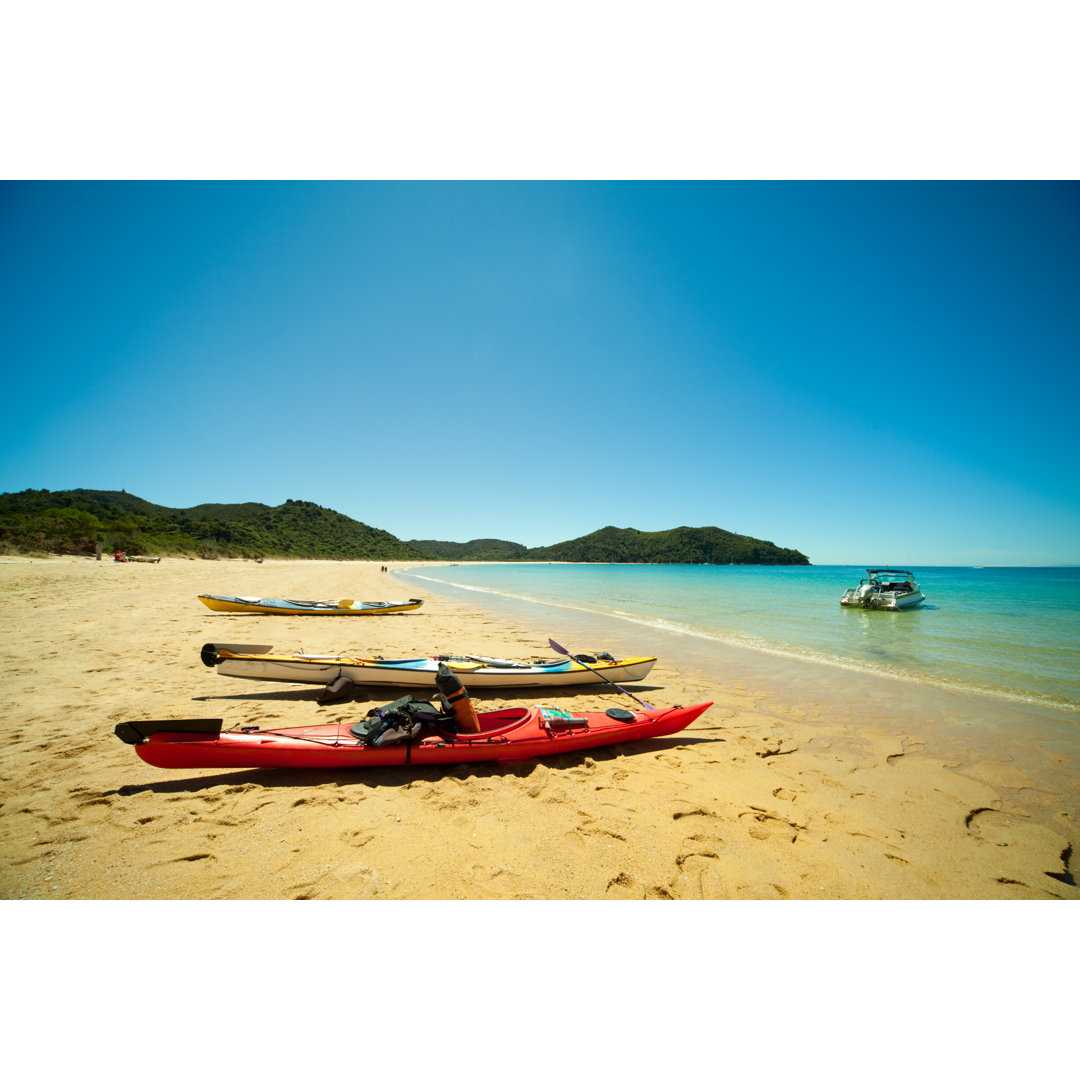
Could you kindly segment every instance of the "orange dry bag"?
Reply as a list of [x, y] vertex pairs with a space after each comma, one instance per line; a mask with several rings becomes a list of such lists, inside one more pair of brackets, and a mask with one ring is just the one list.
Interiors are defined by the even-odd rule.
[[476, 712], [461, 681], [449, 668], [446, 664], [439, 662], [436, 678], [436, 685], [446, 700], [460, 731], [467, 734], [480, 733], [480, 726]]

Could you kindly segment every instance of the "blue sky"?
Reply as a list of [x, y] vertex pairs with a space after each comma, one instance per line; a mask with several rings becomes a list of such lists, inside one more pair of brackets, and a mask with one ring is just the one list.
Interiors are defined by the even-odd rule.
[[803, 550], [814, 563], [1029, 564], [1080, 562], [1080, 477], [1076, 415], [1080, 358], [1080, 185], [1064, 183], [570, 182], [435, 182], [9, 182], [0, 187], [0, 347], [6, 362], [0, 489], [120, 488], [173, 508], [204, 502], [311, 500], [406, 539], [499, 537], [537, 546], [581, 535], [610, 524], [649, 530], [712, 524]]

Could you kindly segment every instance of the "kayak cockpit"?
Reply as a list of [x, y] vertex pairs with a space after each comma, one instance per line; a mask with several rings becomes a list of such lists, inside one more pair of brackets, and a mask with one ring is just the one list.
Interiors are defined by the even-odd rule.
[[477, 713], [477, 717], [480, 727], [480, 731], [476, 733], [460, 732], [456, 734], [455, 740], [486, 739], [493, 735], [503, 735], [520, 727], [528, 721], [535, 710], [522, 707], [514, 707], [490, 712]]

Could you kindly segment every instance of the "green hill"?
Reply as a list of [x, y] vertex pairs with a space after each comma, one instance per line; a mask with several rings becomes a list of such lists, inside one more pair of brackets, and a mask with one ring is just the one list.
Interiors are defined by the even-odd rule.
[[410, 546], [424, 552], [429, 558], [446, 559], [456, 561], [510, 561], [525, 555], [528, 549], [523, 545], [509, 541], [494, 539], [478, 539], [462, 543], [458, 542], [416, 539], [407, 541]]
[[712, 526], [694, 528], [685, 526], [658, 532], [644, 532], [631, 528], [609, 526], [585, 536], [550, 546], [531, 549], [519, 558], [535, 561], [642, 563], [677, 563], [684, 564], [715, 563], [809, 565], [808, 557], [795, 550], [778, 547], [771, 542], [737, 534]]
[[131, 555], [196, 555], [204, 558], [239, 557], [387, 560], [417, 560], [431, 557], [387, 533], [310, 502], [288, 500], [276, 508], [257, 503], [199, 505], [188, 509], [174, 509], [154, 504], [124, 492], [79, 489], [67, 492], [31, 491], [0, 495], [0, 549], [60, 553], [89, 553], [99, 541], [107, 552], [119, 547]]
[[392, 535], [310, 502], [289, 500], [275, 508], [252, 502], [233, 504], [206, 503], [182, 510], [161, 506], [125, 492], [78, 489], [62, 492], [32, 490], [0, 495], [0, 551], [70, 554], [92, 553], [99, 542], [107, 553], [118, 547], [131, 555], [195, 555], [203, 558], [260, 557], [358, 560], [549, 561], [639, 563], [810, 564], [801, 552], [711, 526], [651, 532], [609, 526], [588, 535], [554, 545], [529, 549], [519, 543], [491, 538], [460, 542], [429, 540], [402, 541]]

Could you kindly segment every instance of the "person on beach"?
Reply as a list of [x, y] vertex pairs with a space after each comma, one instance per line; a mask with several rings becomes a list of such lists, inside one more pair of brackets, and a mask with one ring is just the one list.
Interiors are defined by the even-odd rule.
[[129, 562], [128, 558], [124, 552], [118, 549], [116, 549], [114, 556], [114, 562]]

